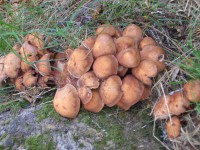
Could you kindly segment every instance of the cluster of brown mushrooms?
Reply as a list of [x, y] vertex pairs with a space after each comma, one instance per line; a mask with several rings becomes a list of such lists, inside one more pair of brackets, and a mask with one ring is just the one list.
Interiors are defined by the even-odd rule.
[[198, 80], [188, 81], [183, 87], [183, 90], [176, 92], [170, 95], [171, 94], [161, 96], [159, 99], [159, 100], [155, 106], [153, 114], [156, 120], [157, 119], [165, 119], [169, 118], [167, 122], [166, 127], [167, 134], [169, 138], [176, 138], [180, 136], [181, 127], [181, 123], [178, 117], [179, 116], [184, 113], [189, 109], [190, 109], [190, 102], [200, 102], [200, 81]]
[[147, 98], [150, 93], [152, 82], [151, 78], [156, 76], [160, 71], [164, 70], [165, 66], [164, 60], [165, 52], [161, 47], [157, 46], [155, 41], [152, 38], [148, 37], [143, 38], [142, 29], [136, 25], [132, 24], [128, 26], [122, 31], [111, 25], [105, 24], [98, 27], [96, 31], [96, 36], [92, 36], [85, 39], [79, 47], [72, 51], [71, 49], [65, 50], [69, 61], [58, 61], [55, 67], [57, 68], [61, 68], [62, 71], [57, 73], [56, 77], [59, 88], [57, 91], [53, 101], [54, 107], [58, 113], [65, 117], [71, 118], [75, 118], [79, 112], [81, 102], [86, 110], [97, 113], [103, 109], [104, 105], [111, 107], [117, 105], [122, 109], [127, 110], [139, 101]]
[[[109, 107], [117, 105], [123, 110], [127, 110], [132, 106], [141, 100], [145, 100], [149, 96], [152, 84], [152, 78], [165, 69], [165, 51], [160, 47], [156, 43], [151, 37], [144, 37], [140, 27], [134, 24], [128, 25], [123, 31], [111, 25], [105, 24], [98, 27], [96, 31], [96, 36], [91, 36], [84, 40], [78, 48], [74, 49], [69, 48], [62, 52], [55, 53], [48, 49], [44, 49], [44, 40], [48, 41], [44, 35], [40, 35], [36, 33], [28, 34], [25, 38], [22, 45], [16, 43], [13, 47], [14, 51], [0, 58], [0, 84], [9, 77], [14, 82], [17, 90], [22, 92], [32, 87], [48, 88], [50, 83], [57, 86], [57, 91], [53, 100], [54, 107], [57, 112], [64, 117], [71, 118], [75, 118], [78, 114], [80, 109], [81, 103], [86, 110], [97, 113], [101, 111], [105, 105]], [[200, 86], [200, 81], [195, 81], [186, 83], [182, 92], [177, 92], [171, 95], [162, 96], [156, 105], [154, 111], [154, 117], [157, 119], [164, 119], [171, 115], [179, 115], [185, 112], [189, 105], [189, 101], [200, 101], [200, 94], [199, 90]], [[180, 133], [180, 122], [178, 117], [172, 117], [167, 124], [167, 130], [169, 137], [177, 137]], [[174, 133], [174, 127], [176, 130]]]

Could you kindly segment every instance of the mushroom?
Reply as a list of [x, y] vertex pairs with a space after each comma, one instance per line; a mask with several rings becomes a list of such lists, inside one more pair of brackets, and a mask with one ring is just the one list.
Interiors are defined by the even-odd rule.
[[117, 55], [117, 59], [122, 66], [129, 68], [133, 68], [139, 65], [140, 61], [140, 54], [138, 50], [133, 48], [127, 48], [126, 50], [120, 51]]
[[25, 41], [20, 49], [20, 53], [22, 57], [22, 58], [32, 56], [36, 56], [37, 54], [37, 48], [32, 45], [27, 41], [26, 42]]
[[147, 45], [149, 46], [145, 46], [142, 50], [141, 52], [140, 50], [141, 60], [150, 60], [154, 62], [156, 64], [158, 71], [159, 72], [163, 71], [165, 68], [165, 64], [164, 59], [165, 55], [165, 51], [161, 48], [157, 46], [153, 45]]
[[77, 91], [78, 89], [78, 94], [80, 99], [83, 104], [85, 104], [89, 102], [92, 98], [92, 92], [90, 88], [86, 87], [78, 87]]
[[116, 32], [116, 30], [114, 26], [108, 24], [104, 24], [100, 26], [99, 26], [96, 31], [96, 35], [98, 35], [104, 33], [111, 35], [109, 36], [114, 36]]
[[17, 77], [17, 79], [15, 81], [15, 86], [17, 90], [21, 92], [24, 91], [25, 91], [25, 86], [23, 84], [23, 76], [21, 76]]
[[156, 42], [150, 37], [147, 37], [143, 38], [139, 45], [139, 48], [142, 49], [146, 46], [151, 45], [156, 45]]
[[168, 114], [168, 106], [170, 99], [170, 95], [164, 95], [166, 96], [161, 96], [159, 99], [159, 100], [156, 104], [154, 108], [153, 115], [155, 119], [166, 119], [170, 114], [169, 115], [170, 111]]
[[97, 37], [93, 47], [93, 50], [92, 50], [94, 58], [100, 57], [100, 56], [112, 54], [114, 55], [116, 53], [116, 49], [115, 44], [111, 36], [107, 34], [103, 33], [103, 34], [98, 35], [98, 37]]
[[38, 72], [43, 76], [49, 76], [52, 72], [50, 62], [50, 54], [44, 54], [39, 60], [36, 64]]
[[99, 79], [97, 77], [94, 73], [95, 72], [92, 71], [88, 72], [83, 75], [78, 79], [77, 84], [78, 87], [83, 87], [85, 86], [90, 88], [91, 89], [95, 89], [99, 87], [100, 83], [99, 84]]
[[119, 52], [126, 49], [131, 47], [136, 48], [136, 46], [134, 42], [133, 38], [129, 37], [121, 36], [123, 37], [119, 37], [119, 38], [115, 40], [116, 48], [117, 52]]
[[53, 105], [55, 109], [61, 116], [69, 118], [75, 118], [77, 116], [80, 109], [80, 100], [78, 96], [78, 93], [76, 89], [73, 85], [69, 84], [67, 84], [62, 88], [57, 89], [56, 93], [53, 100]]
[[32, 87], [36, 85], [37, 83], [37, 79], [38, 77], [36, 73], [34, 72], [36, 71], [31, 70], [27, 71], [25, 74], [24, 72], [23, 79], [23, 85], [27, 87]]
[[121, 101], [120, 100], [117, 104], [118, 107], [126, 111], [130, 109], [131, 105], [130, 104], [126, 104]]
[[132, 74], [138, 79], [145, 84], [149, 86], [153, 85], [152, 84], [152, 82], [151, 78], [156, 76], [157, 74], [157, 68], [154, 62], [150, 60], [143, 60], [137, 67], [132, 69]]
[[69, 72], [73, 77], [78, 78], [79, 78], [84, 74], [91, 68], [93, 61], [93, 57], [91, 52], [87, 50], [83, 49], [78, 49], [80, 48], [76, 49], [75, 49], [73, 53], [72, 53], [68, 62], [68, 67], [67, 67]]
[[32, 64], [38, 60], [38, 57], [36, 56], [31, 56], [23, 58], [26, 60], [22, 60], [21, 63], [21, 70], [24, 72], [26, 72], [31, 69]]
[[102, 82], [99, 90], [100, 95], [103, 101], [107, 106], [111, 107], [118, 103], [118, 102], [121, 98], [122, 97], [122, 93], [121, 88], [122, 82], [119, 76], [115, 75], [114, 75], [112, 76], [111, 76]]
[[183, 90], [185, 97], [187, 97], [188, 100], [192, 102], [200, 102], [200, 81], [198, 80], [193, 80], [188, 82], [184, 85]]
[[11, 52], [6, 55], [4, 60], [4, 64], [3, 66], [5, 74], [10, 78], [15, 78], [17, 77], [20, 70], [20, 66], [21, 60], [19, 56], [17, 56], [18, 52], [16, 50], [15, 53], [13, 53]]
[[48, 88], [49, 86], [48, 85], [49, 81], [53, 81], [53, 77], [46, 76], [43, 76], [39, 77], [38, 81], [38, 85], [42, 88]]
[[108, 55], [104, 56], [101, 56], [97, 58], [94, 62], [93, 66], [93, 70], [96, 76], [101, 79], [106, 78], [112, 75], [116, 75], [118, 71], [118, 62], [114, 55]]
[[170, 97], [170, 100], [168, 106], [169, 104], [169, 110], [171, 114], [176, 115], [178, 116], [186, 111], [186, 108], [188, 108], [190, 104], [187, 98], [184, 97], [182, 92], [177, 92], [173, 93]]
[[128, 69], [128, 68], [121, 65], [119, 65], [118, 68], [118, 73], [117, 74], [121, 77], [122, 77], [127, 73]]
[[1, 56], [3, 57], [0, 57], [0, 87], [2, 83], [7, 77], [7, 76], [4, 69], [4, 64], [5, 56]]
[[[128, 75], [122, 80], [122, 84], [121, 89], [123, 93], [123, 95], [120, 100], [118, 104], [117, 105], [123, 109], [124, 109], [124, 107], [128, 108], [124, 110], [130, 109], [129, 108], [133, 105], [136, 104], [140, 99], [143, 93], [144, 87], [142, 83], [133, 76], [132, 75]], [[123, 106], [123, 107], [120, 106], [124, 105]]]
[[177, 116], [173, 116], [171, 119], [170, 121], [170, 119], [167, 121], [166, 128], [167, 133], [168, 137], [173, 139], [179, 137], [180, 136], [181, 128], [181, 123], [178, 117]]
[[135, 43], [139, 43], [142, 39], [143, 35], [142, 34], [142, 29], [138, 26], [134, 24], [131, 24], [129, 25], [125, 28], [123, 32], [123, 36], [127, 36], [133, 38], [135, 42]]
[[103, 109], [104, 105], [104, 104], [100, 96], [98, 89], [94, 90], [92, 90], [92, 96], [91, 100], [87, 103], [85, 104], [83, 104], [84, 109], [88, 110], [89, 111], [97, 113], [101, 111]]
[[96, 39], [94, 36], [91, 36], [87, 38], [82, 42], [80, 47], [78, 48], [83, 49], [92, 50], [93, 47]]

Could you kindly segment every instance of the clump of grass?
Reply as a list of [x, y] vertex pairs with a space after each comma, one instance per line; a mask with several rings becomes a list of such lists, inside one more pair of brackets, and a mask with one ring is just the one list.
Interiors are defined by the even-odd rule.
[[25, 143], [27, 150], [40, 150], [38, 149], [45, 150], [53, 150], [55, 149], [55, 145], [56, 145], [51, 136], [43, 134], [42, 135], [34, 136], [32, 136], [25, 140]]

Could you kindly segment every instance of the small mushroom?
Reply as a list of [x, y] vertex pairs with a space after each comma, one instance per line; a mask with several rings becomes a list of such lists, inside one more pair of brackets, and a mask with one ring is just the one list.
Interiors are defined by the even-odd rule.
[[198, 80], [192, 80], [194, 81], [190, 81], [185, 84], [183, 88], [183, 90], [185, 97], [187, 97], [188, 100], [192, 102], [200, 102], [200, 81]]
[[49, 76], [52, 72], [50, 62], [50, 54], [44, 54], [39, 60], [36, 64], [38, 71], [42, 76]]
[[7, 77], [7, 76], [4, 70], [4, 64], [5, 56], [1, 56], [3, 57], [0, 57], [0, 87], [2, 83]]
[[137, 67], [132, 69], [132, 74], [138, 79], [145, 84], [149, 86], [153, 85], [152, 84], [152, 82], [151, 78], [156, 76], [157, 74], [157, 68], [154, 62], [150, 60], [143, 60]]
[[161, 96], [159, 99], [159, 100], [156, 104], [154, 108], [153, 115], [155, 119], [164, 119], [168, 118], [170, 111], [168, 114], [168, 106], [170, 99], [170, 95], [164, 95], [166, 96]]
[[92, 98], [92, 92], [90, 88], [86, 87], [78, 87], [77, 91], [78, 89], [78, 94], [80, 99], [83, 104], [85, 104], [89, 102]]
[[127, 36], [133, 38], [136, 43], [140, 42], [141, 41], [143, 36], [142, 33], [142, 29], [138, 26], [134, 24], [131, 24], [129, 25], [125, 28], [123, 32], [123, 36]]
[[31, 69], [32, 64], [38, 60], [38, 57], [36, 56], [28, 56], [30, 57], [25, 57], [24, 60], [21, 61], [21, 70], [24, 72], [26, 72]]
[[83, 75], [78, 79], [77, 84], [78, 87], [83, 87], [85, 86], [90, 88], [91, 89], [95, 89], [99, 87], [100, 83], [99, 84], [99, 79], [97, 77], [94, 73], [95, 72], [92, 71], [88, 72]]
[[101, 79], [106, 78], [112, 75], [116, 75], [118, 71], [118, 62], [114, 55], [108, 55], [104, 56], [101, 56], [97, 58], [94, 62], [93, 66], [93, 70], [96, 76]]
[[184, 97], [182, 92], [177, 92], [173, 93], [170, 97], [170, 100], [168, 106], [169, 104], [169, 110], [171, 114], [176, 115], [178, 116], [186, 111], [186, 108], [188, 108], [190, 104], [187, 98]]
[[84, 109], [85, 109], [92, 112], [97, 113], [101, 111], [103, 109], [104, 105], [104, 104], [100, 96], [98, 89], [94, 89], [96, 90], [92, 90], [92, 97], [90, 101], [88, 103], [84, 104], [83, 105]]
[[103, 34], [98, 35], [98, 37], [97, 37], [94, 45], [93, 48], [92, 52], [94, 57], [95, 58], [106, 55], [113, 54], [113, 56], [116, 52], [116, 49], [115, 44], [111, 36], [107, 34], [103, 33]]
[[116, 32], [116, 30], [114, 26], [108, 24], [104, 24], [100, 26], [99, 26], [96, 31], [96, 35], [98, 35], [104, 33], [111, 35], [109, 36], [114, 36]]
[[165, 55], [165, 51], [161, 48], [157, 46], [153, 45], [147, 45], [149, 46], [145, 46], [142, 50], [141, 52], [140, 50], [141, 60], [150, 60], [154, 62], [156, 64], [158, 71], [159, 72], [163, 71], [165, 68], [165, 64], [164, 59]]
[[53, 105], [55, 109], [61, 116], [69, 118], [74, 118], [78, 115], [80, 108], [80, 101], [77, 90], [76, 89], [73, 85], [69, 84], [67, 84], [62, 88], [57, 89], [56, 93], [53, 100]]
[[38, 77], [36, 73], [34, 72], [36, 71], [31, 70], [27, 71], [25, 74], [24, 72], [23, 79], [23, 85], [27, 87], [32, 87], [36, 85], [37, 83], [37, 79]]
[[122, 66], [129, 68], [133, 68], [139, 65], [140, 61], [140, 54], [138, 50], [133, 48], [127, 48], [127, 49], [122, 51], [117, 54], [117, 59]]
[[179, 137], [180, 136], [181, 128], [181, 123], [178, 117], [177, 116], [173, 116], [171, 119], [170, 121], [170, 119], [167, 121], [166, 128], [167, 133], [168, 137], [173, 139]]
[[75, 49], [73, 53], [72, 53], [68, 62], [68, 70], [71, 75], [76, 78], [79, 78], [84, 74], [91, 68], [93, 61], [93, 57], [91, 52], [87, 50], [83, 49]]
[[19, 56], [17, 56], [18, 52], [16, 51], [15, 50], [16, 54], [11, 52], [6, 55], [4, 61], [4, 66], [3, 64], [4, 71], [9, 78], [15, 78], [17, 77], [20, 70], [20, 66], [21, 60]]
[[147, 37], [143, 38], [139, 45], [139, 48], [142, 49], [146, 46], [151, 45], [156, 45], [156, 42], [150, 37]]
[[24, 91], [25, 91], [25, 86], [23, 84], [23, 76], [21, 76], [17, 77], [17, 79], [15, 81], [15, 86], [17, 90], [21, 92]]
[[38, 85], [42, 88], [48, 88], [48, 86], [49, 88], [48, 83], [51, 83], [48, 81], [53, 81], [53, 77], [46, 76], [43, 76], [39, 77], [38, 81]]
[[101, 97], [103, 101], [107, 106], [111, 107], [118, 103], [118, 102], [121, 98], [122, 97], [122, 93], [121, 88], [122, 82], [119, 76], [115, 75], [111, 76], [102, 82], [100, 88], [99, 92]]
[[128, 69], [128, 68], [121, 65], [119, 65], [118, 68], [118, 73], [117, 74], [121, 77], [122, 77], [127, 73]]
[[[123, 109], [126, 108], [128, 108], [124, 110], [130, 109], [129, 108], [133, 105], [136, 104], [140, 99], [143, 93], [144, 87], [144, 85], [138, 80], [133, 76], [132, 75], [128, 75], [122, 80], [122, 84], [121, 89], [123, 93], [123, 95], [120, 100], [118, 104], [116, 104]], [[123, 107], [121, 107], [122, 106], [123, 104]]]
[[20, 49], [20, 53], [22, 57], [22, 58], [32, 56], [36, 56], [37, 54], [37, 48], [32, 45], [27, 41], [26, 42], [25, 41]]
[[133, 38], [129, 37], [121, 36], [123, 37], [120, 37], [117, 39], [115, 41], [117, 52], [119, 52], [126, 49], [131, 47], [136, 48], [136, 46], [134, 42]]
[[78, 48], [83, 49], [92, 50], [93, 47], [95, 42], [96, 38], [92, 36], [91, 36], [87, 38], [82, 42], [80, 47]]
[[118, 107], [126, 111], [130, 109], [131, 105], [130, 104], [126, 104], [121, 101], [120, 100], [117, 104]]

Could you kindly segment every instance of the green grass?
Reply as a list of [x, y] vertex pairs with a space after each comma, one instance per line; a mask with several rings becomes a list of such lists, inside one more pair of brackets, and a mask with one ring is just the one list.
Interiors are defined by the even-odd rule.
[[26, 138], [25, 142], [27, 150], [55, 150], [55, 143], [53, 141], [52, 137], [48, 135], [43, 134], [41, 135], [29, 137], [27, 140]]

